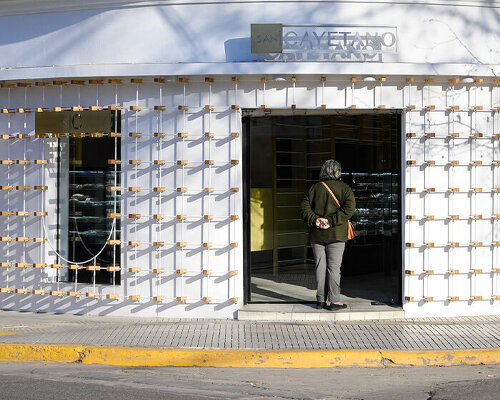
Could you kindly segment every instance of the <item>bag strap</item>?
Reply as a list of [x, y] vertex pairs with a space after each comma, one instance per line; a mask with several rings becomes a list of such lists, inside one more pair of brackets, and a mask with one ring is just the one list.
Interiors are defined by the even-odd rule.
[[322, 181], [321, 183], [323, 184], [335, 201], [340, 208], [341, 206], [338, 200], [326, 183]]

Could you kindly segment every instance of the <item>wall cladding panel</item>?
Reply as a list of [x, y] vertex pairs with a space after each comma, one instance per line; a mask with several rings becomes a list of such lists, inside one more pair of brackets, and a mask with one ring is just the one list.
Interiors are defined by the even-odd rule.
[[[122, 282], [120, 286], [83, 284], [76, 285], [83, 297], [67, 297], [66, 292], [75, 291], [75, 284], [57, 278], [57, 270], [50, 268], [33, 268], [34, 264], [55, 264], [55, 254], [48, 244], [33, 242], [34, 237], [44, 237], [42, 218], [32, 215], [34, 211], [48, 210], [49, 214], [45, 219], [50, 241], [54, 242], [56, 172], [53, 159], [55, 139], [34, 138], [34, 113], [13, 112], [0, 115], [0, 134], [30, 134], [30, 139], [0, 139], [0, 159], [49, 159], [48, 165], [1, 165], [0, 185], [29, 186], [48, 184], [50, 190], [0, 190], [0, 199], [6, 210], [29, 210], [30, 216], [0, 216], [0, 228], [4, 236], [31, 238], [29, 242], [12, 241], [0, 242], [6, 262], [29, 263], [31, 267], [0, 267], [1, 288], [44, 290], [47, 294], [0, 293], [1, 308], [99, 314], [183, 317], [211, 317], [232, 318], [243, 299], [242, 170], [240, 138], [230, 133], [241, 133], [241, 108], [295, 108], [320, 109], [323, 103], [334, 112], [353, 106], [368, 113], [393, 111], [404, 113], [404, 233], [405, 251], [404, 308], [408, 316], [488, 314], [500, 312], [498, 301], [491, 298], [499, 293], [498, 281], [500, 228], [496, 215], [500, 214], [500, 194], [494, 190], [500, 186], [499, 146], [499, 113], [490, 110], [499, 104], [499, 88], [489, 82], [470, 84], [425, 81], [421, 76], [411, 83], [401, 76], [367, 82], [342, 76], [328, 77], [323, 83], [320, 76], [297, 76], [296, 86], [288, 76], [285, 80], [248, 75], [235, 82], [230, 76], [190, 77], [189, 81], [159, 84], [148, 78], [137, 84], [123, 78], [123, 84], [96, 84], [0, 89], [1, 107], [9, 109], [82, 105], [121, 105], [122, 158], [121, 255]], [[62, 296], [47, 295], [51, 290], [62, 291]], [[86, 298], [86, 292], [99, 294], [99, 298]], [[117, 293], [118, 299], [106, 297]]]

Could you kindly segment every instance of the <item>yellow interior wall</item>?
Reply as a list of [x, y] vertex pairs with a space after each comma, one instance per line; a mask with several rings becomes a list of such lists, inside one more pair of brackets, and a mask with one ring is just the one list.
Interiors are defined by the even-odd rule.
[[273, 248], [273, 203], [273, 188], [250, 188], [250, 210], [251, 232], [251, 251], [272, 250]]

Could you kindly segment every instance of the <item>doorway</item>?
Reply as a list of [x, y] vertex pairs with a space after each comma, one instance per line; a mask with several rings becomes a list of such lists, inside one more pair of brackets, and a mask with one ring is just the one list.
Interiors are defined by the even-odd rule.
[[397, 112], [378, 111], [324, 112], [273, 110], [265, 114], [260, 110], [246, 110], [243, 117], [245, 230], [245, 298], [246, 303], [307, 303], [316, 301], [316, 290], [314, 262], [306, 227], [302, 220], [300, 204], [308, 188], [318, 180], [321, 166], [327, 159], [336, 159], [342, 165], [342, 180], [351, 187], [356, 198], [356, 211], [351, 220], [358, 236], [347, 244], [342, 264], [341, 299], [347, 303], [358, 302], [399, 305], [402, 299], [401, 178], [401, 114]]

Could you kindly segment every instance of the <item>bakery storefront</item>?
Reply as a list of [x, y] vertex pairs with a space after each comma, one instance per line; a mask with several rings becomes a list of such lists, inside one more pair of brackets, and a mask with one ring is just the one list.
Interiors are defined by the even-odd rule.
[[[0, 74], [0, 205], [0, 305], [2, 309], [106, 315], [154, 316], [182, 318], [301, 319], [313, 320], [498, 314], [500, 310], [500, 147], [500, 50], [488, 28], [495, 28], [494, 7], [452, 4], [444, 0], [438, 6], [405, 4], [372, 4], [353, 14], [354, 3], [291, 3], [274, 4], [210, 2], [177, 4], [140, 1], [126, 6], [103, 1], [82, 8], [75, 2], [5, 2], [0, 8], [2, 38]], [[344, 314], [312, 310], [315, 299], [314, 267], [307, 232], [301, 218], [300, 202], [309, 186], [317, 180], [321, 164], [332, 157], [342, 163], [343, 180], [352, 187], [358, 206], [352, 219], [358, 236], [347, 245], [342, 268], [342, 295], [350, 307]], [[415, 21], [404, 22], [411, 9]]]

